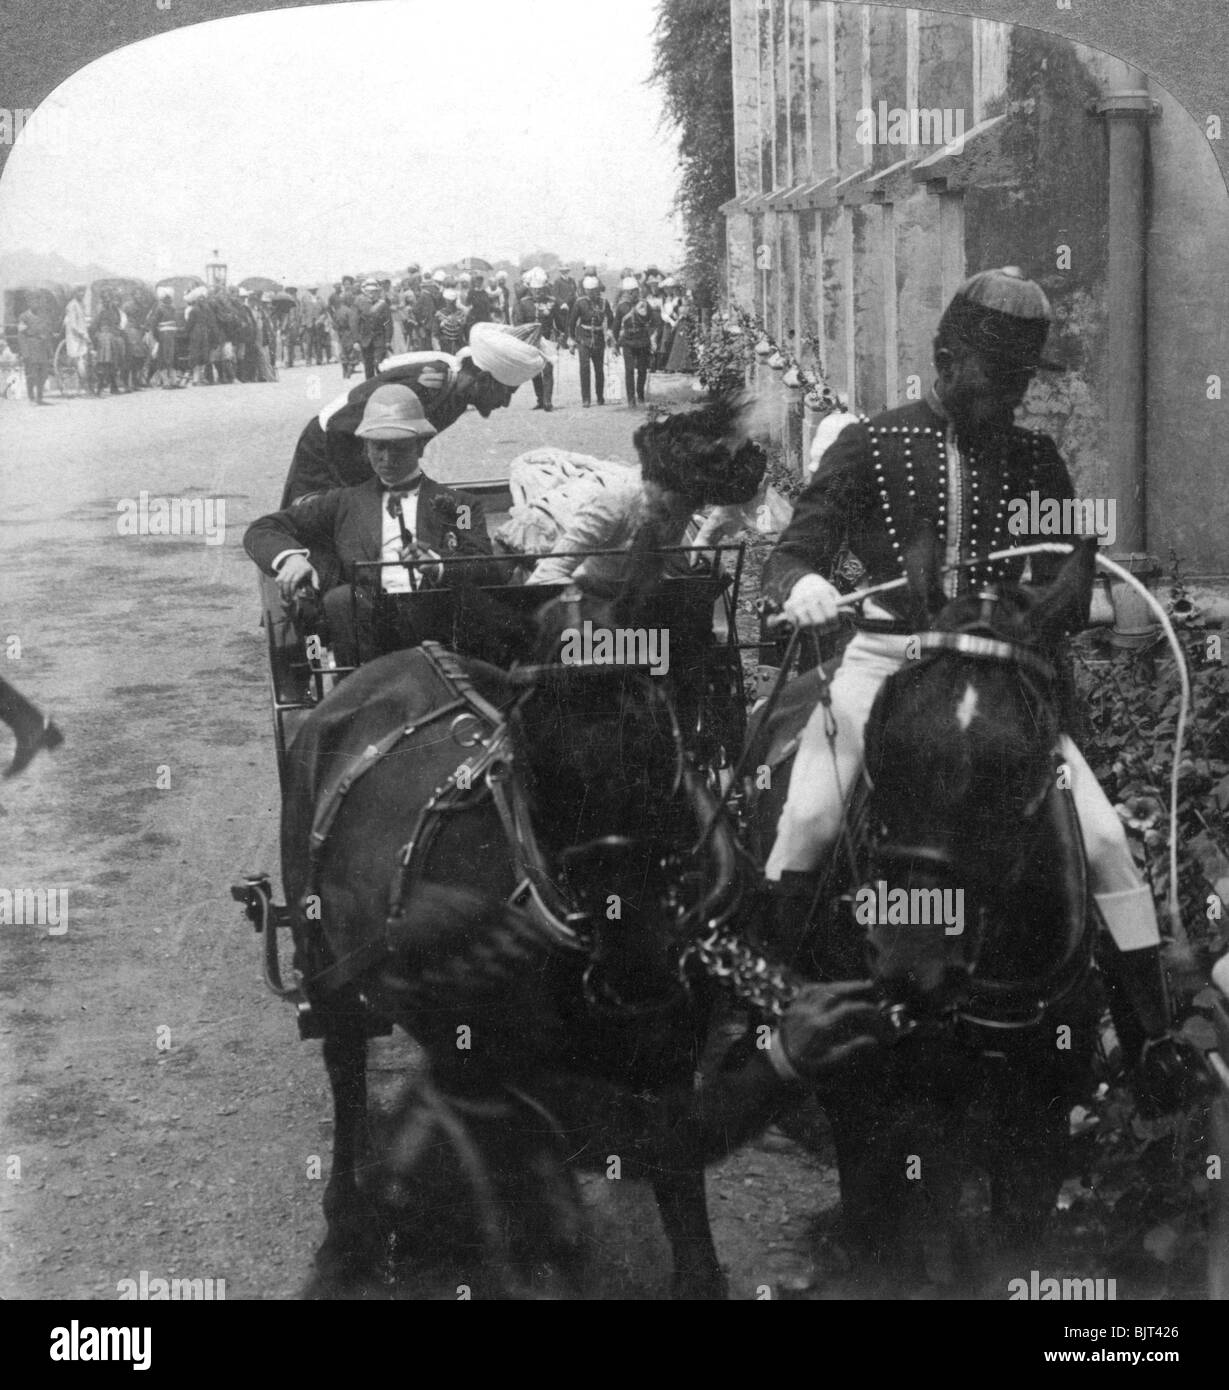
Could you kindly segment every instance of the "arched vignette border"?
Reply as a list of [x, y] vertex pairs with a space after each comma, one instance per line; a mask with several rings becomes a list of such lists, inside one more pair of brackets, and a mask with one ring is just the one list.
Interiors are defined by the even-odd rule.
[[[1229, 13], [1223, 0], [966, 0], [961, 4], [909, 4], [907, 0], [875, 0], [899, 8], [921, 8], [1029, 26], [1102, 49], [1146, 71], [1175, 98], [1202, 127], [1208, 114], [1218, 114], [1226, 129], [1222, 140], [1210, 142], [1229, 188]], [[306, 8], [295, 0], [51, 0], [9, 8], [0, 35], [0, 108], [33, 109], [74, 72], [114, 50], [163, 33], [214, 20], [271, 10]], [[0, 144], [0, 175], [12, 146]], [[487, 0], [503, 7], [518, 0]], [[332, 0], [336, 3], [365, 3], [361, 0]], [[619, 0], [607, 0], [614, 14]], [[576, 0], [590, 6], [595, 0]]]

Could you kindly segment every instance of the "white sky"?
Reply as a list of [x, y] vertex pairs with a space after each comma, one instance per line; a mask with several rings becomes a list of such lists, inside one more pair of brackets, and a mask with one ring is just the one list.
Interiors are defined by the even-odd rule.
[[660, 95], [646, 85], [657, 0], [378, 0], [244, 16], [190, 27], [123, 49], [81, 70], [48, 98], [52, 123], [18, 137], [0, 182], [0, 248], [51, 252], [150, 280], [171, 273], [199, 273], [217, 246], [233, 281], [254, 273], [300, 284], [368, 268], [399, 272], [411, 258], [428, 264], [469, 255], [515, 258], [538, 248], [599, 263], [675, 265], [680, 255], [677, 224], [670, 213], [677, 167], [673, 132], [659, 129]]

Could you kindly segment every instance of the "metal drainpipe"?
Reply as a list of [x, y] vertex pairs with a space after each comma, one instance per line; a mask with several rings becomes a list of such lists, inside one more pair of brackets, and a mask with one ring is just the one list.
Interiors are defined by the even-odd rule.
[[[1089, 105], [1092, 112], [1107, 119], [1109, 148], [1107, 312], [1108, 316], [1108, 388], [1109, 494], [1116, 502], [1116, 544], [1111, 556], [1147, 583], [1162, 572], [1158, 560], [1147, 553], [1146, 487], [1147, 483], [1146, 424], [1147, 358], [1146, 305], [1147, 177], [1148, 123], [1160, 110], [1146, 89], [1113, 89]], [[1123, 648], [1148, 644], [1158, 628], [1150, 611], [1126, 585], [1110, 584], [1115, 617], [1112, 640]]]

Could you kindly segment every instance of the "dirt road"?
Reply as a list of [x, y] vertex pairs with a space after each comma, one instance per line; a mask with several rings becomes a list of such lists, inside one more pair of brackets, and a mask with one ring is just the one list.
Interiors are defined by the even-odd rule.
[[[342, 387], [339, 367], [283, 371], [281, 382], [61, 401], [39, 410], [23, 400], [0, 401], [4, 430], [3, 673], [62, 723], [67, 744], [2, 790], [3, 888], [62, 894], [59, 920], [0, 926], [0, 1091], [4, 1101], [0, 1141], [0, 1295], [9, 1298], [115, 1298], [123, 1279], [224, 1279], [227, 1299], [295, 1297], [323, 1231], [319, 1207], [331, 1139], [330, 1104], [318, 1044], [298, 1042], [291, 1014], [261, 987], [255, 941], [227, 892], [236, 870], [259, 863], [276, 872], [277, 793], [253, 567], [240, 546], [246, 524], [276, 504], [297, 434], [308, 416]], [[709, 1192], [717, 1239], [737, 1298], [806, 1283], [807, 1218], [834, 1203], [832, 1174], [786, 1140], [772, 1137], [712, 1173]], [[615, 406], [582, 411], [572, 360], [565, 360], [554, 414], [533, 411], [530, 388], [486, 422], [471, 413], [430, 447], [428, 468], [444, 480], [502, 475], [514, 454], [542, 442], [629, 460], [636, 414]], [[596, 1292], [660, 1297], [668, 1271], [663, 1240], [646, 1190], [586, 1177], [595, 1234]], [[160, 497], [225, 501], [224, 528], [216, 537], [121, 534], [125, 510], [138, 511], [151, 515]], [[371, 1053], [379, 1084], [388, 1092], [414, 1057], [409, 1044], [379, 1042]]]

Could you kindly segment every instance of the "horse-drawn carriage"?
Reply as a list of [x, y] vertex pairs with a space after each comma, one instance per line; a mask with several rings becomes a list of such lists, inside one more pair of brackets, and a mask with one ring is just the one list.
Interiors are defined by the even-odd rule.
[[[704, 554], [722, 556], [717, 568], [702, 567], [692, 576], [671, 579], [671, 608], [680, 626], [694, 627], [711, 619], [712, 641], [704, 656], [706, 698], [689, 733], [695, 749], [704, 748], [712, 778], [733, 761], [746, 730], [744, 685], [736, 618], [744, 555], [743, 545], [705, 546]], [[261, 579], [274, 744], [280, 778], [284, 775], [286, 752], [302, 720], [353, 667], [340, 668], [330, 662], [320, 643], [298, 637], [291, 629], [273, 582]], [[455, 648], [466, 617], [466, 589], [417, 587], [408, 594], [384, 594], [379, 589], [379, 562], [357, 567], [370, 583], [376, 605], [373, 627], [377, 637], [372, 655], [380, 655], [427, 640]], [[522, 582], [531, 566], [551, 552], [522, 556], [501, 549], [498, 556], [505, 566], [509, 583], [477, 590], [488, 599], [526, 617], [565, 589], [566, 585], [530, 585]], [[494, 530], [506, 518], [513, 499], [507, 480], [464, 481], [455, 485], [459, 493], [481, 500], [488, 525]], [[466, 560], [445, 557], [440, 564], [465, 566]], [[676, 553], [685, 557], [690, 548], [681, 546]]]
[[[724, 1284], [704, 1215], [703, 1166], [802, 1091], [762, 1095], [790, 1074], [789, 1060], [747, 1090], [764, 1035], [775, 1039], [820, 981], [869, 978], [886, 1054], [871, 1083], [831, 1084], [823, 1101], [834, 1127], [846, 1212], [879, 1262], [910, 1213], [922, 1211], [922, 1238], [940, 1271], [950, 1254], [961, 1179], [950, 1152], [966, 1121], [992, 1179], [996, 1219], [1022, 1251], [1036, 1240], [1057, 1190], [1069, 1111], [1089, 1084], [1100, 1016], [1094, 959], [1107, 960], [1069, 832], [1070, 805], [1051, 786], [1059, 701], [1055, 664], [1043, 652], [1087, 603], [1093, 566], [1087, 550], [1039, 602], [969, 597], [945, 606], [919, 660], [900, 676], [911, 696], [883, 702], [867, 740], [871, 776], [825, 891], [830, 908], [815, 939], [777, 943], [754, 901], [749, 867], [768, 842], [803, 711], [825, 697], [823, 666], [781, 691], [796, 698], [792, 727], [772, 727], [771, 699], [747, 742], [743, 670], [736, 627], [740, 549], [731, 574], [657, 580], [628, 599], [582, 601], [574, 589], [505, 584], [485, 596], [535, 620], [551, 640], [509, 671], [449, 659], [467, 621], [465, 590], [424, 590], [397, 597], [387, 630], [411, 631], [422, 645], [344, 673], [269, 636], [275, 732], [287, 817], [282, 821], [286, 908], [273, 905], [267, 876], [252, 875], [234, 891], [264, 940], [267, 983], [298, 1006], [303, 1036], [322, 1036], [338, 1114], [322, 1277], [343, 1286], [372, 1250], [359, 1174], [367, 1036], [400, 1022], [426, 1047], [436, 1079], [418, 1091], [393, 1157], [393, 1189], [404, 1193], [425, 1150], [422, 1124], [450, 1144], [503, 1274], [516, 1262], [499, 1204], [516, 1201], [486, 1144], [546, 1134], [525, 1165], [554, 1173], [562, 1128], [534, 1086], [551, 1069], [618, 1080], [653, 1139], [638, 1141], [673, 1245], [680, 1296], [720, 1296]], [[705, 626], [711, 634], [698, 698], [682, 720], [644, 671], [573, 671], [546, 654], [579, 618]], [[931, 722], [955, 675], [1000, 714], [1002, 739], [983, 750], [987, 824], [971, 823], [963, 843], [955, 776], [918, 798], [920, 758], [943, 759], [952, 728]], [[717, 987], [749, 1014], [742, 1070], [726, 1065], [706, 1080], [708, 1102], [685, 1106], [709, 1032]], [[897, 916], [856, 917], [854, 900], [867, 884], [932, 901], [969, 884], [970, 906], [955, 935], [937, 913], [902, 931]], [[427, 673], [438, 698], [380, 723], [363, 701], [387, 701], [390, 680]], [[284, 984], [276, 941], [296, 920], [296, 981]], [[295, 915], [305, 907], [328, 924], [321, 954]], [[467, 485], [496, 511], [510, 499], [490, 482]], [[910, 1185], [902, 1154], [925, 1153], [924, 1181]], [[485, 1116], [499, 1113], [501, 1139], [483, 1139]], [[935, 835], [939, 806], [950, 844]], [[1055, 1050], [1055, 1028], [1073, 1041]], [[985, 824], [1009, 827], [990, 841]]]
[[22, 314], [31, 309], [37, 310], [48, 321], [51, 331], [51, 341], [59, 345], [52, 350], [52, 366], [61, 394], [67, 394], [59, 369], [63, 356], [64, 343], [63, 338], [66, 307], [71, 296], [71, 288], [61, 283], [50, 281], [36, 281], [6, 290], [4, 294], [4, 344], [14, 353], [21, 354], [21, 336], [18, 331], [18, 323]]

